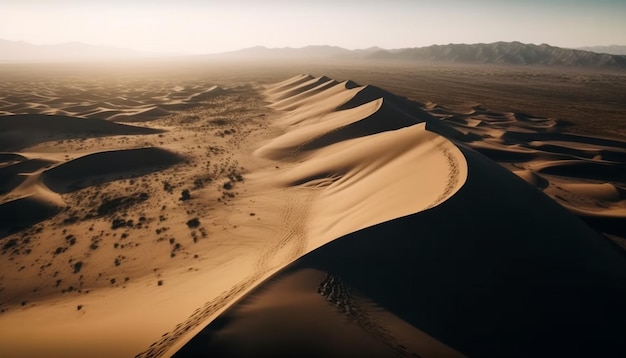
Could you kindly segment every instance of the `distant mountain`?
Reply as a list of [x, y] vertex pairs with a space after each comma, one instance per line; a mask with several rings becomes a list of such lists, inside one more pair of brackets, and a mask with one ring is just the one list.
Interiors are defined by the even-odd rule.
[[249, 59], [255, 60], [258, 59], [293, 59], [316, 58], [351, 57], [356, 53], [342, 47], [323, 45], [317, 46], [308, 46], [300, 48], [293, 48], [289, 47], [279, 48], [269, 48], [262, 46], [258, 46], [235, 51], [216, 54], [208, 56], [220, 58]]
[[355, 60], [353, 59], [364, 59], [376, 52], [385, 50], [376, 46], [364, 49], [351, 50], [336, 46], [322, 45], [314, 45], [298, 48], [287, 47], [279, 48], [269, 48], [262, 46], [258, 46], [235, 51], [200, 56], [212, 59], [257, 60], [308, 60], [339, 59]]
[[605, 54], [588, 51], [561, 48], [544, 44], [538, 45], [515, 42], [498, 42], [486, 44], [459, 44], [437, 45], [415, 48], [394, 49], [390, 50], [377, 47], [357, 50], [348, 50], [340, 47], [330, 46], [311, 46], [300, 48], [276, 48], [256, 47], [210, 56], [214, 58], [227, 58], [257, 60], [295, 59], [334, 59], [396, 61], [483, 64], [560, 66], [626, 68], [626, 56]]
[[13, 41], [0, 39], [0, 62], [37, 62], [60, 61], [105, 60], [127, 58], [155, 57], [155, 54], [114, 47], [102, 46], [95, 46], [77, 42], [73, 42], [51, 45], [36, 45], [21, 41]]
[[576, 48], [579, 50], [590, 51], [598, 53], [603, 53], [617, 55], [626, 55], [626, 46], [615, 45], [612, 45], [608, 46], [592, 46]]
[[460, 44], [434, 45], [426, 47], [403, 49], [391, 51], [384, 50], [376, 52], [370, 55], [371, 59], [420, 61], [441, 62], [516, 65], [572, 66], [583, 67], [605, 67], [626, 68], [626, 56], [603, 54], [587, 51], [561, 48], [544, 44], [538, 45], [515, 42], [498, 42], [487, 44]]
[[[518, 65], [565, 66], [600, 68], [617, 68], [626, 69], [626, 55], [608, 53], [626, 52], [626, 46], [592, 47], [593, 51], [561, 48], [544, 44], [538, 45], [515, 42], [498, 42], [494, 43], [433, 45], [425, 47], [394, 49], [383, 49], [379, 47], [351, 50], [335, 46], [322, 45], [297, 48], [286, 47], [282, 48], [270, 48], [259, 46], [219, 54], [197, 55], [192, 57], [201, 60], [242, 60], [246, 61], [305, 60], [321, 61], [326, 60], [360, 60], [480, 64]], [[35, 45], [19, 41], [0, 40], [0, 62], [82, 61], [156, 57], [161, 55], [113, 47], [94, 46], [76, 42], [53, 45]]]

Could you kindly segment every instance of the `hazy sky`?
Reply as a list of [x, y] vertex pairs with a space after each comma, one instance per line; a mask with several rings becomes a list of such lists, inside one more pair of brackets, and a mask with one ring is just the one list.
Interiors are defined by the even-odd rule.
[[259, 45], [270, 47], [298, 47], [323, 44], [340, 46], [352, 49], [379, 46], [386, 48], [416, 47], [434, 44], [515, 41], [540, 44], [545, 43], [565, 47], [618, 44], [626, 46], [626, 0], [528, 0], [524, 1], [502, 0], [438, 0], [434, 1], [382, 0], [342, 1], [318, 0], [314, 1], [284, 0], [255, 1], [249, 0], [220, 1], [216, 0], [157, 0], [149, 1], [125, 0], [0, 0], [0, 39], [20, 40], [37, 44], [49, 44], [76, 41], [97, 45], [110, 45], [142, 50], [187, 53], [206, 53], [221, 52]]

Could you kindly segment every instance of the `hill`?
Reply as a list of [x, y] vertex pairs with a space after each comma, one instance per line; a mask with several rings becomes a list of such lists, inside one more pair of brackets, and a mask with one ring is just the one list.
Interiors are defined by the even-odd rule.
[[608, 45], [610, 46], [592, 46], [576, 48], [579, 50], [596, 52], [597, 53], [602, 53], [616, 55], [626, 55], [626, 46], [612, 45]]
[[626, 56], [603, 54], [588, 51], [569, 49], [551, 46], [547, 44], [536, 45], [517, 42], [497, 42], [488, 44], [460, 44], [434, 45], [426, 47], [401, 49], [392, 51], [384, 50], [378, 51], [370, 55], [370, 59], [391, 60], [426, 61], [433, 62], [472, 63], [510, 65], [574, 66], [579, 67], [601, 67], [626, 68]]

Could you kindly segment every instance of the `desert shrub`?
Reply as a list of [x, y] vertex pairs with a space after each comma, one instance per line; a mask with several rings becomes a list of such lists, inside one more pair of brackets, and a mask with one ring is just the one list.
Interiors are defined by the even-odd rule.
[[73, 236], [73, 235], [69, 235], [65, 237], [66, 242], [71, 246], [75, 244], [76, 242], [76, 237]]
[[190, 192], [188, 189], [186, 189], [181, 192], [181, 198], [180, 196], [179, 200], [184, 201], [191, 199]]
[[111, 228], [114, 229], [120, 228], [123, 227], [133, 227], [134, 223], [133, 219], [125, 220], [121, 218], [116, 218], [112, 220], [111, 224], [112, 224]]
[[220, 126], [224, 126], [230, 123], [231, 122], [227, 119], [223, 118], [220, 118], [209, 121], [212, 122], [210, 123]]
[[83, 264], [81, 261], [77, 261], [79, 262], [74, 263], [73, 268], [74, 271], [72, 272], [75, 274], [79, 272], [80, 272], [81, 268], [82, 268]]
[[17, 245], [17, 239], [10, 239], [3, 245], [2, 250], [5, 251]]
[[189, 228], [195, 228], [199, 227], [200, 223], [198, 218], [195, 218], [191, 219], [186, 223]]
[[107, 215], [129, 207], [137, 203], [147, 200], [149, 197], [148, 193], [142, 192], [143, 193], [134, 194], [129, 196], [112, 198], [111, 199], [105, 198], [103, 199], [101, 204], [97, 210], [97, 215], [102, 216]]

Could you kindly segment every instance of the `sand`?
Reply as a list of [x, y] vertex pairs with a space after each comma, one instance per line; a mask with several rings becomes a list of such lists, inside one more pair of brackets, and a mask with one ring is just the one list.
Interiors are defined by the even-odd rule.
[[[618, 356], [626, 352], [623, 342], [625, 310], [621, 302], [626, 296], [626, 260], [616, 245], [593, 230], [571, 212], [585, 219], [600, 212], [621, 223], [624, 198], [616, 187], [624, 185], [623, 162], [605, 161], [600, 152], [614, 159], [624, 153], [622, 142], [556, 134], [557, 120], [494, 112], [478, 107], [462, 114], [430, 103], [418, 110], [381, 89], [341, 84], [301, 99], [319, 79], [301, 76], [269, 88], [268, 97], [286, 102], [283, 92], [299, 97], [278, 122], [287, 127], [287, 133], [269, 142], [256, 153], [299, 164], [274, 180], [284, 185], [309, 187], [317, 192], [309, 217], [308, 243], [313, 250], [257, 287], [219, 316], [174, 355], [183, 357], [214, 353], [226, 356], [250, 356], [261, 353], [282, 356], [580, 356]], [[570, 206], [553, 189], [579, 195], [579, 201]], [[500, 165], [479, 153], [484, 152], [504, 165]], [[588, 152], [583, 158], [570, 150]], [[382, 96], [360, 95], [363, 90]], [[598, 225], [603, 232], [612, 228]], [[605, 171], [593, 170], [600, 165]]]
[[8, 83], [0, 97], [0, 343], [1, 356], [141, 356], [307, 356], [624, 356], [626, 264], [620, 244], [626, 243], [626, 144], [615, 139], [565, 134], [560, 120], [473, 106], [460, 109], [410, 100], [374, 86], [304, 74], [277, 83], [235, 82], [222, 75], [223, 84], [201, 79], [78, 80]]
[[[35, 89], [26, 82], [14, 82], [15, 97], [6, 96], [3, 101], [21, 104], [27, 101], [20, 94], [44, 92], [37, 99], [59, 109], [79, 102], [83, 109], [70, 108], [64, 116], [16, 110], [0, 118], [2, 145], [0, 220], [1, 260], [0, 306], [1, 356], [132, 356], [145, 349], [156, 339], [190, 316], [210, 298], [230, 289], [232, 283], [244, 279], [260, 251], [268, 251], [265, 256], [274, 257], [272, 247], [291, 226], [280, 220], [288, 208], [284, 205], [292, 191], [281, 191], [249, 181], [247, 175], [266, 162], [252, 157], [253, 145], [273, 131], [266, 123], [268, 111], [252, 85], [226, 88], [202, 81], [154, 82], [142, 87], [143, 79], [120, 85], [104, 81], [86, 79], [57, 88], [54, 80]], [[130, 124], [118, 122], [119, 118], [90, 118], [89, 111], [102, 102], [113, 103], [118, 99], [121, 104], [107, 107], [117, 109], [130, 106], [180, 102], [187, 104], [169, 115]], [[190, 198], [182, 200], [186, 189]]]

